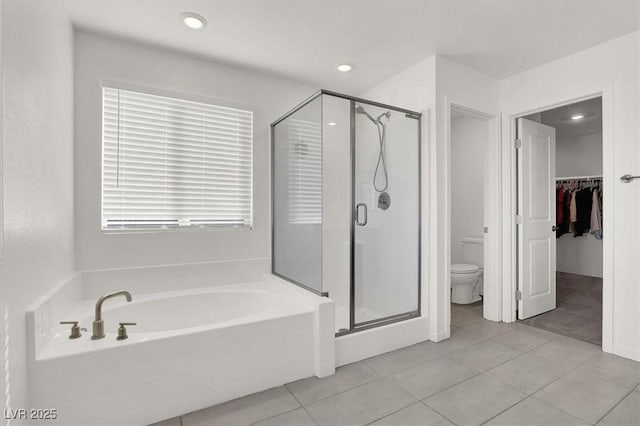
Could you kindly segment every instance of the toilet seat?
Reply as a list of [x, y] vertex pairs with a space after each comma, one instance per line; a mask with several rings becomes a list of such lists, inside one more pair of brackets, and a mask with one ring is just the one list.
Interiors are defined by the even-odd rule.
[[477, 265], [467, 264], [452, 264], [451, 267], [451, 273], [460, 274], [470, 274], [478, 272], [480, 269]]

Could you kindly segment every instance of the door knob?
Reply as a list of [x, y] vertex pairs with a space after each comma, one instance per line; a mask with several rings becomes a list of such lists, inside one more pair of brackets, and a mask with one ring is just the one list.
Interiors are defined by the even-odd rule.
[[552, 226], [552, 230], [553, 232], [557, 231], [557, 226]]
[[625, 183], [629, 183], [635, 179], [640, 179], [640, 176], [635, 176], [628, 174], [626, 174], [622, 176], [621, 175], [620, 180]]

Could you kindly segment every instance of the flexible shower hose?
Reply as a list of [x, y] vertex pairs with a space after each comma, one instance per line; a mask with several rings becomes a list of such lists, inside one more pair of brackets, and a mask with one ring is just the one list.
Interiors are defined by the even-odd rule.
[[[388, 177], [384, 152], [384, 146], [386, 135], [386, 125], [380, 122], [381, 121], [376, 121], [376, 126], [378, 130], [380, 145], [380, 149], [376, 167], [374, 174], [373, 181], [373, 185], [375, 190], [380, 193], [386, 191], [388, 187]], [[383, 188], [379, 189], [376, 183], [381, 164], [382, 166], [382, 171], [384, 179], [384, 183]]]

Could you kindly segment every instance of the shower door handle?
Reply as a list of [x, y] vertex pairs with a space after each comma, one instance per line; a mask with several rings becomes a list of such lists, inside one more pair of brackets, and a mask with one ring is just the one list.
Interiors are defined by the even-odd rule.
[[[358, 226], [366, 226], [368, 221], [367, 207], [365, 203], [360, 203], [356, 205], [355, 216], [355, 221]], [[360, 220], [360, 209], [363, 208], [364, 215], [362, 223]]]

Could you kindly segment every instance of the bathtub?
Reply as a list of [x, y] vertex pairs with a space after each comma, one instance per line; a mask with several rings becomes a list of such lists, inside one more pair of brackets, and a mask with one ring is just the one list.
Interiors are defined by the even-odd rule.
[[[33, 408], [56, 408], [59, 424], [147, 424], [203, 408], [309, 376], [326, 376], [334, 372], [333, 301], [321, 298], [272, 276], [266, 276], [261, 281], [204, 288], [156, 293], [137, 294], [131, 290], [133, 301], [128, 304], [123, 296], [104, 301], [102, 312], [106, 337], [95, 341], [90, 338], [96, 300], [78, 300], [63, 314], [51, 315], [46, 301], [27, 313], [28, 325], [32, 330], [30, 370]], [[87, 328], [80, 339], [68, 339], [69, 327], [56, 324], [63, 320], [80, 320], [80, 326]], [[116, 341], [118, 322], [135, 322], [136, 326], [127, 326], [129, 339]]]
[[[135, 326], [130, 327], [130, 332], [135, 335], [142, 333], [148, 335], [179, 330], [220, 327], [246, 321], [254, 321], [268, 317], [273, 317], [290, 313], [300, 313], [308, 311], [308, 307], [295, 306], [284, 298], [282, 294], [266, 290], [256, 286], [239, 284], [228, 288], [188, 291], [177, 294], [173, 293], [164, 293], [140, 296], [130, 303], [124, 302], [123, 298], [111, 299], [104, 303], [103, 313], [105, 330], [116, 330], [119, 322], [130, 320], [138, 321]], [[89, 324], [93, 321], [94, 313], [92, 309], [90, 315], [83, 318], [82, 323]], [[85, 313], [83, 308], [81, 313]]]

